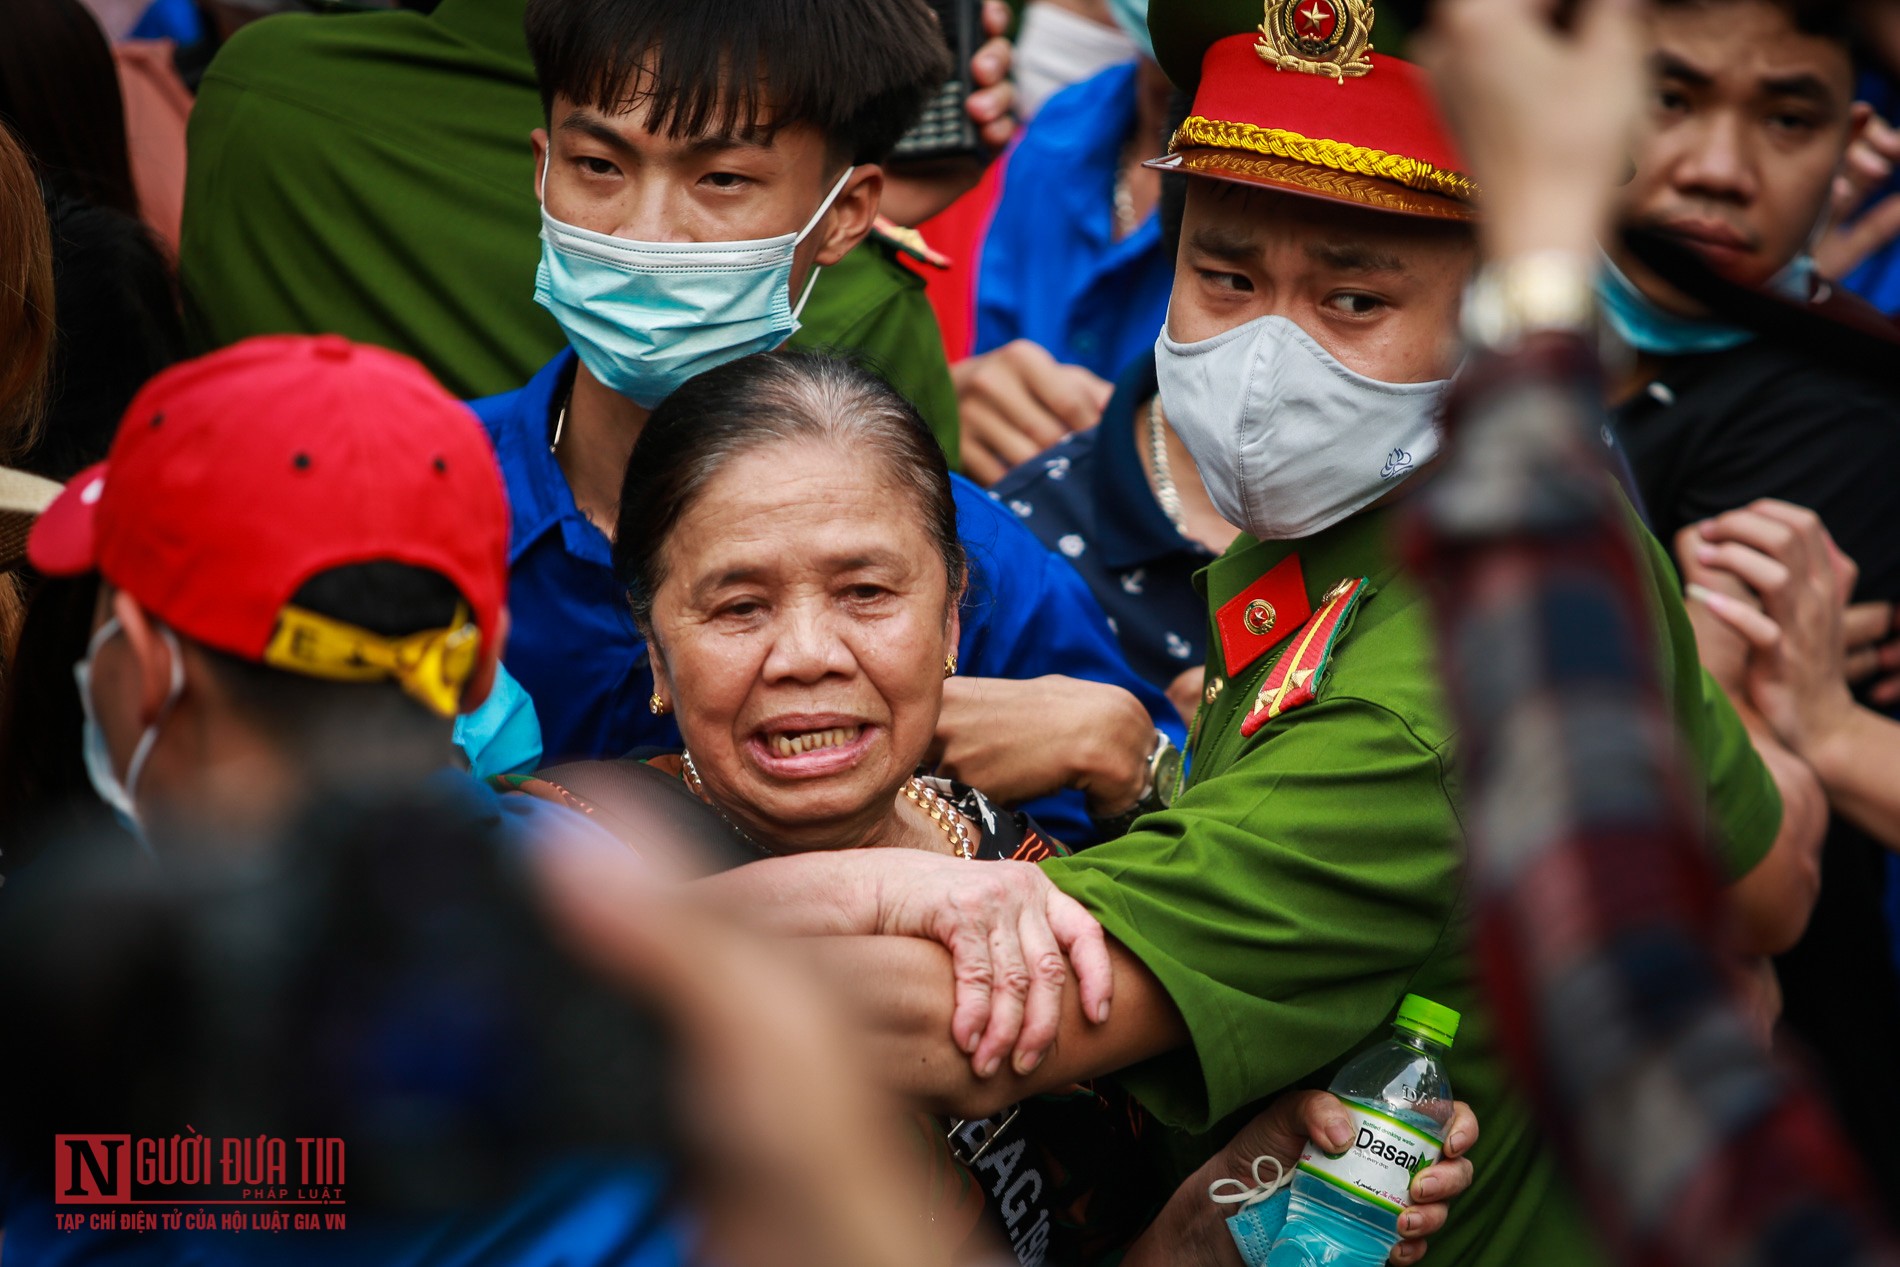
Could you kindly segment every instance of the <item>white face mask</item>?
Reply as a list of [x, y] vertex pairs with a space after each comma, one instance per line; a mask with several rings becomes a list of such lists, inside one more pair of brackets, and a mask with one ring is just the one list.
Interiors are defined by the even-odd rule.
[[117, 776], [97, 715], [90, 687], [92, 661], [103, 644], [123, 629], [116, 615], [100, 625], [89, 641], [85, 657], [74, 665], [74, 674], [84, 714], [83, 757], [88, 777], [96, 793], [130, 832], [146, 843], [140, 828], [134, 799], [137, 786], [158, 739], [159, 729], [184, 691], [184, 679], [179, 644], [170, 630], [161, 626], [157, 629], [170, 651], [171, 670], [167, 696], [152, 724], [145, 729], [134, 749], [123, 781]]
[[1368, 506], [1437, 454], [1439, 443], [1436, 421], [1448, 380], [1397, 385], [1368, 378], [1344, 366], [1288, 318], [1269, 315], [1196, 343], [1177, 343], [1164, 327], [1155, 346], [1159, 391], [1166, 417], [1194, 458], [1216, 511], [1228, 522], [1261, 539], [1296, 539], [1314, 535]]

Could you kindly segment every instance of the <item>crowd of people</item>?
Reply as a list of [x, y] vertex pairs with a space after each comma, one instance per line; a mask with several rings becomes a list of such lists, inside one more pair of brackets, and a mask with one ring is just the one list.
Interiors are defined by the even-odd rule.
[[[1875, 1113], [1900, 999], [1900, 535], [1885, 526], [1888, 472], [1900, 461], [1900, 130], [1900, 4], [1874, 0], [1331, 0], [7, 0], [0, 12], [0, 1013], [0, 1263], [1265, 1264], [1299, 1159], [1353, 1149], [1359, 1109], [1325, 1089], [1418, 996], [1457, 1014], [1450, 1098], [1415, 1105], [1437, 1137], [1394, 1209], [1392, 1263], [1877, 1262], [1900, 1201], [1900, 1161]], [[106, 1132], [347, 1139], [348, 1228], [290, 1237], [68, 1221], [82, 1178], [47, 1167], [47, 1138]]]

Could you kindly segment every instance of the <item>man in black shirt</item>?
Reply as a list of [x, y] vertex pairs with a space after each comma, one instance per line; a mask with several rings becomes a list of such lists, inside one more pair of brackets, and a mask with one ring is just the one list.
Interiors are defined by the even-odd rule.
[[[1698, 577], [1695, 547], [1677, 536], [1687, 525], [1767, 496], [1811, 507], [1861, 570], [1858, 598], [1900, 598], [1900, 533], [1893, 524], [1892, 473], [1900, 459], [1900, 401], [1876, 387], [1824, 369], [1729, 325], [1673, 289], [1616, 244], [1601, 289], [1607, 321], [1635, 355], [1617, 391], [1615, 427], [1631, 461], [1652, 527], [1665, 542], [1677, 541], [1679, 566]], [[1801, 302], [1825, 301], [1828, 283], [1814, 279], [1808, 247], [1826, 210], [1830, 184], [1868, 111], [1854, 102], [1854, 74], [1845, 20], [1826, 6], [1798, 6], [1790, 0], [1659, 0], [1650, 29], [1656, 84], [1650, 127], [1637, 146], [1622, 213], [1626, 223], [1667, 234], [1697, 252], [1720, 276]], [[1837, 1104], [1844, 1108], [1889, 1074], [1891, 1058], [1869, 1035], [1900, 1032], [1900, 985], [1888, 956], [1882, 906], [1886, 868], [1880, 846], [1836, 816], [1823, 846], [1821, 895], [1802, 941], [1778, 961], [1785, 998], [1784, 1024], [1815, 1053]], [[1747, 652], [1732, 632], [1692, 604], [1705, 661], [1749, 720], [1751, 713], [1738, 683]], [[1841, 1113], [1890, 1200], [1900, 1200], [1900, 1155], [1869, 1134], [1866, 1114]], [[1852, 982], [1854, 1006], [1841, 1006], [1841, 989]]]

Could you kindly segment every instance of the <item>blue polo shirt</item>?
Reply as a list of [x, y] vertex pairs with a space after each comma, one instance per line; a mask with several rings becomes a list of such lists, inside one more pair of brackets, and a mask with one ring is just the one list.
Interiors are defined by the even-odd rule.
[[1045, 546], [1062, 554], [1082, 576], [1109, 617], [1127, 661], [1148, 682], [1163, 689], [1182, 672], [1205, 663], [1207, 608], [1192, 586], [1192, 576], [1216, 556], [1177, 530], [1157, 501], [1140, 462], [1138, 445], [1146, 443], [1146, 405], [1158, 393], [1154, 358], [1151, 352], [1136, 358], [1122, 376], [1098, 426], [1065, 439], [1007, 474], [991, 491]]
[[1082, 366], [1111, 380], [1132, 360], [1151, 349], [1165, 316], [1174, 270], [1161, 242], [1158, 214], [1151, 214], [1119, 243], [1114, 237], [1114, 191], [1122, 152], [1136, 119], [1136, 63], [1116, 65], [1054, 96], [1038, 113], [1004, 162], [1001, 190], [983, 242], [977, 273], [973, 353], [988, 352], [1020, 337], [1038, 343], [1060, 362]]
[[[541, 722], [546, 761], [614, 757], [644, 746], [677, 747], [679, 735], [671, 717], [654, 717], [646, 707], [654, 682], [644, 640], [634, 625], [623, 588], [613, 573], [609, 539], [580, 512], [548, 443], [555, 401], [565, 392], [576, 361], [571, 349], [557, 357], [520, 390], [472, 403], [495, 445], [512, 509], [509, 603], [512, 625], [503, 663], [530, 695]], [[1118, 685], [1134, 692], [1162, 728], [1179, 744], [1184, 729], [1170, 702], [1129, 667], [1102, 612], [1082, 578], [975, 485], [952, 475], [959, 529], [970, 561], [970, 586], [961, 610], [960, 671], [971, 676], [1018, 679], [1057, 674]], [[1072, 845], [1095, 839], [1081, 794], [1067, 793], [1025, 806], [1050, 833]]]

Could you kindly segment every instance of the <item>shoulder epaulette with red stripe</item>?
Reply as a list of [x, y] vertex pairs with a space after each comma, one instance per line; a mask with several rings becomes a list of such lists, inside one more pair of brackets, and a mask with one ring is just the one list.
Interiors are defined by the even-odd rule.
[[917, 229], [898, 224], [880, 215], [874, 222], [871, 235], [907, 256], [938, 270], [948, 270], [953, 262], [949, 257], [935, 250]]
[[1368, 583], [1367, 578], [1341, 580], [1328, 594], [1319, 607], [1293, 637], [1279, 662], [1267, 674], [1254, 704], [1240, 726], [1242, 737], [1250, 737], [1268, 722], [1315, 699], [1338, 634], [1353, 611]]

